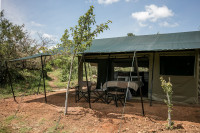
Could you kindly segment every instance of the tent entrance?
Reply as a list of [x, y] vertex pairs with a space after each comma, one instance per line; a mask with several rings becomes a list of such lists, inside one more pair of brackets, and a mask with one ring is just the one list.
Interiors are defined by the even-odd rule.
[[[100, 59], [96, 59], [88, 56], [86, 56], [86, 62], [90, 63], [91, 66], [96, 68], [97, 71], [95, 75], [96, 81], [96, 89], [101, 88], [101, 84], [102, 85], [107, 81], [129, 81], [130, 73], [131, 71], [132, 81], [136, 80], [137, 81], [138, 80], [136, 67], [134, 62], [133, 68], [132, 65], [132, 56], [126, 56], [120, 55], [121, 58], [114, 58], [114, 55], [110, 54], [110, 59], [108, 55], [107, 58]], [[150, 55], [148, 54], [141, 54], [139, 53], [137, 58], [138, 62], [139, 75], [144, 85], [142, 88], [142, 92], [143, 96], [148, 97], [149, 83], [150, 79], [149, 81], [149, 72], [151, 72], [150, 68]], [[79, 67], [79, 83], [80, 85], [83, 80], [82, 76], [83, 77], [84, 76], [82, 67]], [[140, 94], [138, 91], [136, 96], [139, 96]]]
[[[131, 73], [131, 79], [132, 81], [136, 81], [138, 80], [137, 73], [135, 65], [133, 66], [135, 67], [131, 67], [131, 60], [129, 59], [119, 59], [117, 60], [113, 60], [113, 69], [114, 73], [113, 76], [113, 80], [120, 81], [128, 81], [130, 77], [130, 71]], [[140, 78], [140, 79], [144, 84], [144, 86], [142, 88], [142, 92], [143, 96], [148, 97], [148, 93], [149, 75], [149, 58], [147, 57], [138, 57], [138, 67]], [[132, 89], [132, 95], [139, 96], [140, 94], [138, 89], [138, 92], [134, 92]]]

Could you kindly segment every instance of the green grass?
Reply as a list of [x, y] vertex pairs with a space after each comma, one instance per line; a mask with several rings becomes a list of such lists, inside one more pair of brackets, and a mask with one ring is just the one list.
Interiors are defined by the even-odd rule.
[[0, 124], [0, 133], [11, 133], [12, 132], [12, 128], [8, 126], [6, 126], [1, 123]]
[[[68, 81], [67, 83], [67, 81], [63, 82], [62, 79], [62, 70], [60, 69], [54, 69], [53, 71], [48, 73], [50, 75], [54, 75], [52, 76], [57, 77], [57, 81], [55, 82], [54, 83], [55, 86], [57, 86], [57, 88], [66, 88], [67, 86]], [[71, 81], [71, 87], [76, 86], [78, 83], [78, 79], [74, 79], [76, 80]]]
[[[38, 90], [38, 87], [40, 79], [40, 71], [34, 71], [22, 70], [18, 73], [21, 73], [22, 76], [23, 74], [24, 80], [13, 79], [14, 82], [13, 85], [15, 96], [29, 95], [36, 94]], [[60, 69], [54, 69], [50, 72], [48, 72], [48, 75], [52, 75], [55, 77], [57, 77], [57, 81], [53, 84], [58, 88], [66, 88], [67, 86], [67, 80], [66, 82], [62, 82], [62, 70]], [[8, 98], [12, 97], [12, 93], [11, 88], [9, 84], [6, 85], [0, 88], [0, 99], [7, 98]], [[46, 81], [45, 79], [46, 91], [48, 92], [52, 91], [52, 89], [50, 85], [49, 86], [49, 81], [53, 80], [50, 78], [52, 77], [47, 77]], [[43, 84], [43, 80], [41, 80], [40, 89], [39, 88], [39, 93], [44, 93]], [[71, 87], [73, 87], [77, 85], [78, 83], [78, 79], [74, 79], [76, 80], [71, 81]]]
[[59, 124], [55, 122], [53, 126], [50, 128], [48, 128], [47, 133], [63, 133], [60, 131], [64, 129], [64, 125], [63, 124]]
[[7, 117], [6, 118], [4, 121], [5, 124], [8, 125], [12, 122], [11, 121], [17, 118], [15, 115], [11, 115]]
[[26, 133], [30, 131], [31, 131], [32, 128], [27, 126], [25, 127], [20, 127], [19, 132], [20, 133]]
[[50, 75], [54, 75], [52, 76], [57, 77], [57, 81], [53, 83], [55, 84], [54, 85], [58, 88], [66, 88], [67, 84], [67, 82], [63, 82], [62, 79], [62, 70], [60, 69], [52, 69], [54, 70], [48, 73]]
[[66, 88], [67, 84], [67, 82], [63, 82], [59, 81], [60, 82], [55, 82], [54, 85], [58, 87], [56, 88]]
[[58, 77], [59, 80], [61, 80], [61, 76], [63, 76], [61, 74], [62, 70], [60, 69], [53, 69], [52, 71], [47, 74], [52, 74], [53, 76]]
[[[53, 84], [58, 87], [56, 88], [66, 88], [67, 87], [67, 83], [69, 82], [65, 82], [60, 81], [56, 82]], [[76, 80], [70, 82], [71, 87], [73, 87], [77, 85], [78, 83], [78, 81]]]
[[38, 125], [39, 126], [43, 125], [45, 122], [46, 121], [45, 118], [43, 118], [39, 120]]
[[[36, 94], [37, 92], [40, 79], [40, 71], [28, 71], [26, 70], [21, 72], [22, 76], [23, 74], [24, 80], [12, 79], [13, 81], [13, 83], [12, 83], [15, 95], [15, 96], [28, 95]], [[0, 87], [0, 99], [4, 98], [8, 98], [12, 97], [12, 93], [10, 84], [6, 84], [6, 85]], [[48, 78], [45, 80], [46, 90], [47, 92], [52, 91], [52, 89], [49, 85], [48, 83], [51, 79], [52, 78]], [[43, 88], [43, 80], [41, 80], [40, 89], [39, 88], [39, 93], [44, 93]]]
[[32, 127], [27, 126], [26, 123], [26, 121], [25, 123], [22, 116], [9, 115], [11, 116], [6, 117], [4, 120], [0, 122], [0, 133], [11, 133], [13, 129], [12, 128], [12, 121], [15, 120], [15, 126], [20, 127], [17, 132], [22, 133], [26, 133], [30, 131], [31, 131]]
[[[29, 85], [28, 87], [24, 85], [22, 84], [24, 83], [16, 84], [17, 83], [13, 84], [13, 87], [15, 95], [15, 96], [28, 95], [36, 94], [38, 90], [38, 86], [39, 84], [38, 82], [34, 82], [32, 83], [28, 83], [31, 84], [31, 88]], [[9, 98], [13, 96], [12, 94], [11, 87], [8, 85], [7, 84], [4, 88], [0, 88], [0, 99], [5, 98]], [[46, 91], [48, 92], [52, 91], [52, 88], [49, 86], [48, 81], [45, 81]], [[39, 93], [44, 93], [43, 87], [43, 83], [42, 82], [39, 88]]]
[[0, 133], [11, 133], [12, 131], [12, 127], [10, 126], [12, 121], [15, 119], [19, 120], [20, 118], [19, 116], [19, 118], [14, 115], [11, 115], [7, 117], [2, 121], [0, 123]]
[[16, 116], [15, 115], [11, 115], [7, 117], [2, 121], [0, 123], [0, 133], [11, 133], [12, 131], [12, 127], [10, 125], [12, 121], [12, 120], [16, 119]]

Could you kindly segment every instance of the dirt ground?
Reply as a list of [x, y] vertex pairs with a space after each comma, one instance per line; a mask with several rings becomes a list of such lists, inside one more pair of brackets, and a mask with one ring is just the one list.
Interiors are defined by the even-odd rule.
[[122, 105], [116, 107], [112, 101], [109, 105], [101, 102], [101, 101], [91, 104], [92, 108], [90, 109], [87, 102], [83, 99], [79, 102], [75, 104], [75, 96], [74, 91], [71, 91], [69, 95], [69, 104], [68, 113], [65, 117], [64, 110], [65, 92], [51, 92], [47, 94], [47, 105], [44, 101], [44, 95], [36, 95], [17, 97], [18, 103], [14, 102], [12, 98], [0, 100], [0, 124], [7, 128], [9, 128], [8, 132], [52, 132], [87, 133], [117, 133], [118, 131], [122, 132], [131, 133], [138, 132], [136, 133], [175, 132], [200, 132], [200, 106], [195, 105], [175, 105], [173, 110], [173, 114], [172, 118], [175, 124], [173, 130], [166, 130], [167, 108], [165, 104], [153, 102], [153, 106], [150, 107], [148, 101], [144, 101], [145, 117], [141, 116], [141, 106], [140, 101], [136, 100], [129, 101], [125, 109], [125, 114], [123, 118], [121, 114], [123, 109]]

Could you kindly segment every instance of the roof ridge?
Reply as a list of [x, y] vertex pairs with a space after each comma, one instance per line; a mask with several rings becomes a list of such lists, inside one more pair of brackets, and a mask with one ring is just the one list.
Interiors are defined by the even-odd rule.
[[95, 40], [99, 40], [110, 39], [123, 38], [128, 38], [126, 37], [131, 38], [136, 37], [149, 36], [159, 35], [163, 35], [176, 34], [180, 34], [189, 33], [196, 32], [200, 32], [200, 31], [184, 31], [186, 32], [182, 32], [168, 33], [164, 33], [160, 34], [162, 33], [157, 34], [153, 34], [141, 35], [127, 36], [113, 37], [104, 38], [94, 39]]

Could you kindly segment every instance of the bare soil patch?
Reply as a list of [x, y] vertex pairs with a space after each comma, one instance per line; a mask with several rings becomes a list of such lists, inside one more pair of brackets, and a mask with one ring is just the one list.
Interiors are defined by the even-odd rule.
[[90, 109], [87, 102], [85, 102], [83, 98], [79, 103], [75, 103], [75, 94], [72, 90], [69, 95], [69, 104], [68, 115], [64, 116], [64, 110], [65, 92], [52, 92], [47, 94], [47, 98], [48, 104], [45, 103], [43, 95], [34, 95], [21, 97], [17, 97], [18, 103], [15, 103], [12, 98], [0, 100], [0, 118], [1, 124], [9, 128], [9, 131], [16, 132], [55, 132], [62, 131], [60, 132], [91, 133], [117, 133], [120, 127], [120, 132], [132, 133], [136, 132], [140, 133], [161, 132], [200, 132], [200, 106], [179, 105], [175, 105], [172, 118], [175, 123], [175, 130], [166, 130], [165, 128], [167, 116], [167, 108], [165, 104], [159, 103], [154, 102], [151, 108], [146, 100], [144, 103], [145, 113], [145, 117], [141, 116], [141, 106], [140, 101], [134, 100], [128, 102], [125, 110], [125, 114], [122, 120], [121, 118], [122, 106], [116, 107], [113, 102], [109, 104], [101, 103], [103, 102], [92, 103], [92, 108]]

